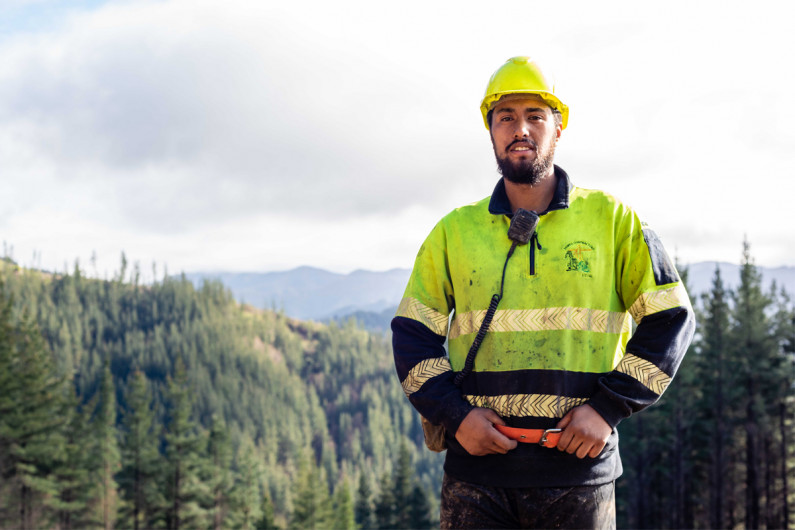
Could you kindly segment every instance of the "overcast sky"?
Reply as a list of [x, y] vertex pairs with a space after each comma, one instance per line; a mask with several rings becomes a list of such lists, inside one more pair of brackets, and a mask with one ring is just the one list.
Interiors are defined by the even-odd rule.
[[579, 186], [606, 189], [634, 207], [658, 231], [670, 253], [684, 263], [714, 260], [738, 262], [745, 235], [758, 265], [795, 265], [792, 202], [795, 197], [795, 78], [789, 57], [795, 44], [787, 2], [527, 2], [503, 4], [421, 1], [386, 2], [233, 0], [1, 0], [0, 9], [0, 236], [19, 263], [59, 271], [79, 260], [84, 269], [110, 275], [118, 266], [121, 252], [151, 275], [151, 263], [170, 271], [274, 271], [309, 265], [340, 272], [410, 268], [421, 242], [439, 218], [453, 208], [489, 196], [498, 177], [479, 106], [489, 75], [511, 55], [532, 55], [554, 73], [560, 97], [572, 110], [555, 159]]

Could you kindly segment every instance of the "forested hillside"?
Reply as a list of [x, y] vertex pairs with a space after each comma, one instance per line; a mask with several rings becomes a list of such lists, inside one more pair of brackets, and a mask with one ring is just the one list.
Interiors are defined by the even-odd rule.
[[220, 283], [206, 283], [198, 290], [184, 278], [168, 278], [142, 286], [137, 269], [128, 270], [125, 259], [115, 280], [87, 279], [77, 265], [71, 274], [48, 274], [19, 268], [7, 260], [2, 267], [0, 371], [0, 526], [7, 528], [160, 527], [325, 528], [430, 526], [441, 470], [439, 456], [421, 449], [422, 430], [396, 379], [387, 337], [364, 332], [352, 323], [342, 326], [298, 322], [278, 313], [238, 305]]
[[[423, 448], [421, 428], [395, 377], [388, 337], [359, 329], [354, 323], [325, 325], [297, 321], [279, 313], [239, 305], [222, 285], [211, 282], [197, 288], [182, 276], [141, 285], [138, 272], [123, 261], [116, 278], [106, 281], [86, 278], [77, 265], [70, 274], [49, 274], [20, 268], [7, 259], [0, 268], [0, 528], [423, 528], [435, 524], [442, 457]], [[710, 292], [695, 300], [698, 316], [697, 336], [678, 373], [660, 403], [619, 425], [625, 474], [618, 482], [617, 500], [619, 528], [793, 528], [795, 441], [795, 312], [789, 295], [775, 288], [766, 290], [746, 245], [736, 289], [728, 289], [717, 269]]]

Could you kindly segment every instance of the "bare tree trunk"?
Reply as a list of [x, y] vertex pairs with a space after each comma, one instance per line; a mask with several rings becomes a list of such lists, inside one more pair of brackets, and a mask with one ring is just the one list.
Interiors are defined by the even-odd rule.
[[787, 451], [788, 445], [786, 424], [787, 412], [787, 405], [785, 401], [780, 402], [780, 427], [782, 436], [781, 447], [781, 469], [782, 483], [783, 519], [781, 528], [789, 528], [789, 522], [790, 518], [789, 509], [788, 465], [788, 456]]
[[748, 396], [745, 425], [746, 435], [746, 502], [745, 527], [751, 529], [759, 528], [760, 515], [759, 504], [758, 469], [757, 448], [757, 434], [758, 429], [756, 423], [753, 408], [753, 401], [755, 394], [755, 387], [752, 376], [749, 376], [747, 384]]
[[29, 488], [23, 484], [22, 484], [20, 492], [20, 522], [22, 530], [28, 530], [32, 529], [32, 522], [30, 521]]
[[676, 528], [684, 528], [686, 525], [684, 521], [685, 505], [685, 501], [686, 497], [685, 488], [686, 483], [684, 469], [684, 432], [681, 406], [678, 403], [675, 407], [675, 419], [674, 468], [674, 488], [675, 496], [674, 503], [673, 526]]
[[739, 492], [741, 481], [741, 472], [740, 465], [741, 451], [739, 447], [732, 448], [730, 462], [729, 461], [730, 477], [728, 491], [728, 496], [726, 506], [726, 512], [728, 516], [728, 523], [727, 528], [736, 528], [738, 524], [739, 516], [737, 508], [739, 501]]
[[765, 528], [777, 528], [775, 520], [776, 516], [775, 508], [776, 502], [775, 492], [774, 457], [772, 446], [772, 439], [770, 434], [766, 433], [764, 437], [764, 441], [762, 458], [764, 475], [764, 504]]
[[719, 349], [716, 360], [717, 368], [714, 415], [716, 419], [714, 436], [715, 444], [711, 471], [712, 479], [712, 485], [710, 495], [712, 497], [710, 523], [711, 528], [724, 528], [724, 509], [725, 497], [724, 474], [726, 470], [725, 455], [725, 446], [727, 438], [725, 430], [724, 415], [723, 376], [723, 355]]
[[645, 502], [647, 497], [645, 473], [645, 447], [646, 441], [644, 437], [643, 420], [642, 414], [637, 417], [637, 441], [640, 445], [641, 450], [639, 450], [635, 468], [636, 472], [636, 489], [635, 493], [636, 497], [636, 523], [639, 528], [648, 528], [648, 523], [646, 520], [647, 511]]

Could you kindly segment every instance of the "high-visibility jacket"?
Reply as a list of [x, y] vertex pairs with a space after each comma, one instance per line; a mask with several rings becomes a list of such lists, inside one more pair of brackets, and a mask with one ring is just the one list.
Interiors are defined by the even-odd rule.
[[[459, 387], [453, 383], [454, 375], [461, 370], [491, 300], [499, 292], [506, 256], [512, 243], [507, 234], [512, 214], [502, 179], [491, 197], [453, 211], [439, 222], [422, 245], [402, 301], [392, 323], [395, 363], [403, 388], [415, 408], [432, 423], [445, 425], [448, 448], [444, 470], [459, 480], [508, 487], [589, 485], [609, 482], [622, 474], [615, 426], [625, 417], [655, 402], [672, 379], [693, 336], [695, 323], [690, 302], [678, 275], [655, 233], [641, 222], [635, 212], [607, 193], [573, 187], [566, 172], [555, 166], [556, 191], [548, 210], [541, 214], [533, 240], [517, 248], [507, 264], [503, 296], [475, 360], [474, 368]], [[471, 456], [455, 441], [454, 432], [473, 406], [494, 409], [511, 427], [551, 429], [573, 407], [588, 403], [615, 429], [600, 457], [580, 460], [576, 456], [530, 444], [521, 444], [506, 455]], [[632, 333], [633, 318], [638, 328]]]

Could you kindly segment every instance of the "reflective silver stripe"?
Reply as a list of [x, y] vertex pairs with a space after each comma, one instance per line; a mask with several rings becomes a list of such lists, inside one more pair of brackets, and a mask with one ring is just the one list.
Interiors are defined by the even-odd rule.
[[[631, 326], [628, 314], [624, 312], [613, 312], [602, 310], [572, 307], [560, 307], [520, 310], [497, 310], [488, 332], [525, 332], [559, 330], [571, 330], [618, 334], [631, 332]], [[477, 332], [486, 313], [480, 310], [463, 313], [454, 317], [450, 331], [449, 339], [453, 339], [459, 336]]]
[[679, 307], [690, 307], [690, 301], [686, 291], [682, 283], [670, 288], [658, 291], [647, 292], [640, 295], [630, 308], [629, 311], [636, 323], [639, 323], [646, 316], [662, 311]]
[[447, 332], [448, 317], [437, 311], [426, 306], [416, 299], [409, 297], [401, 299], [396, 315], [412, 319], [422, 323], [437, 335], [446, 336]]
[[657, 395], [661, 395], [670, 383], [672, 378], [652, 363], [648, 361], [631, 354], [626, 354], [616, 368], [616, 371], [626, 374], [635, 379]]
[[413, 367], [401, 384], [407, 396], [419, 390], [425, 382], [434, 377], [453, 370], [452, 369], [448, 359], [444, 357], [425, 359]]
[[589, 398], [577, 398], [553, 395], [533, 394], [514, 394], [510, 395], [489, 396], [466, 395], [465, 399], [471, 404], [478, 407], [490, 408], [503, 417], [533, 417], [562, 418], [569, 410], [586, 402]]

